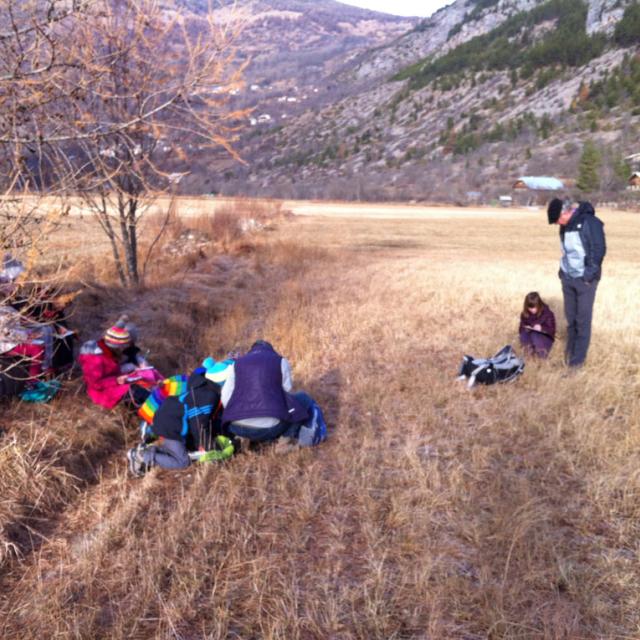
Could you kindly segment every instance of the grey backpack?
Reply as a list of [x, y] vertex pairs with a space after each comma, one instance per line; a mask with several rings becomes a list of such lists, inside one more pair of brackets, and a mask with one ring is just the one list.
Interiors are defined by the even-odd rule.
[[468, 388], [473, 387], [477, 383], [488, 385], [496, 383], [510, 382], [522, 373], [525, 365], [523, 360], [518, 357], [511, 346], [508, 345], [504, 347], [491, 358], [484, 359], [474, 358], [473, 356], [465, 355], [459, 371], [458, 379], [464, 379], [468, 380]]

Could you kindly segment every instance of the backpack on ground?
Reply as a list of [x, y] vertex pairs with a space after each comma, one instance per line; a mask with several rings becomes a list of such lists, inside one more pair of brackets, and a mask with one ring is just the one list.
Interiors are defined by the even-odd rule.
[[38, 381], [21, 392], [19, 397], [24, 401], [35, 403], [47, 403], [54, 398], [61, 387], [61, 381], [54, 379], [47, 381]]
[[298, 436], [298, 444], [302, 447], [314, 446], [326, 440], [327, 436], [327, 426], [320, 406], [313, 400], [309, 409], [310, 413], [310, 418], [300, 428]]
[[26, 388], [30, 377], [28, 369], [25, 365], [23, 358], [0, 358], [0, 399], [13, 397], [18, 395]]
[[510, 382], [523, 372], [525, 364], [523, 360], [518, 357], [511, 346], [507, 345], [490, 358], [480, 359], [468, 355], [464, 355], [457, 379], [468, 379], [468, 388], [472, 387], [477, 383], [488, 385], [496, 383]]

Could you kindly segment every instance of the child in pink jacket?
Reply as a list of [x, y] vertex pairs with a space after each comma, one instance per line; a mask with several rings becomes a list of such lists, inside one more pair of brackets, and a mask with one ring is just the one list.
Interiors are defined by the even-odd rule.
[[[126, 316], [122, 316], [115, 325], [108, 329], [102, 339], [85, 343], [80, 350], [79, 360], [88, 394], [93, 402], [107, 409], [112, 409], [124, 398], [136, 408], [142, 405], [153, 387], [163, 378], [155, 369], [151, 368], [137, 351], [131, 349], [133, 343]], [[128, 361], [125, 352], [134, 353], [135, 362]]]

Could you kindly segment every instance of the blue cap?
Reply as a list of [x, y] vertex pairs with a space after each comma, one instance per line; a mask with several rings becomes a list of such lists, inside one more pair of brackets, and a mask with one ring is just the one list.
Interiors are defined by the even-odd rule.
[[233, 360], [229, 359], [217, 362], [212, 357], [208, 357], [203, 361], [202, 365], [205, 369], [205, 377], [210, 380], [219, 385], [222, 386], [226, 380], [229, 372], [229, 367], [233, 364]]

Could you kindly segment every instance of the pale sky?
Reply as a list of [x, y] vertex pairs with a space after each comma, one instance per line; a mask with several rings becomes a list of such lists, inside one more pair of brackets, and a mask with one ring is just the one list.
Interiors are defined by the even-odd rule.
[[453, 1], [451, 0], [338, 0], [342, 3], [396, 15], [426, 17], [431, 15], [439, 8]]

